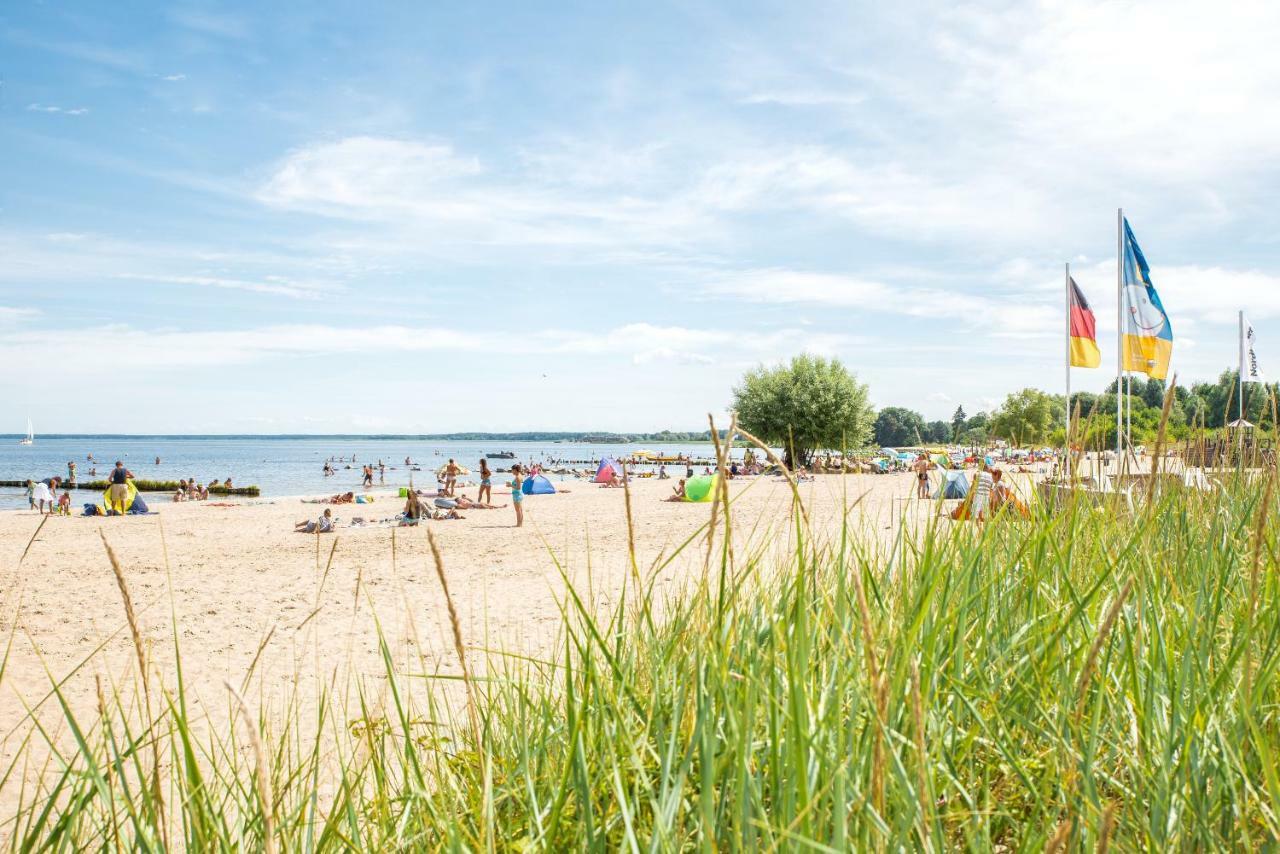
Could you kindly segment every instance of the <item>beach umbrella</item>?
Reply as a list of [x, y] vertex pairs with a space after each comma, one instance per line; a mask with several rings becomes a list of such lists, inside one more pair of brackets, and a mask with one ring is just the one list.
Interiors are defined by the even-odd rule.
[[[458, 475], [470, 475], [471, 471], [467, 467], [455, 464], [456, 466]], [[447, 464], [440, 467], [436, 472], [437, 476], [442, 477], [446, 475], [448, 467]]]

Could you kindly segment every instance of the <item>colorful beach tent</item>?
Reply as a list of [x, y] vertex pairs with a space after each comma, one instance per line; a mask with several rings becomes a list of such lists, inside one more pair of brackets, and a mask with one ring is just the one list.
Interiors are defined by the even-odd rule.
[[942, 472], [943, 478], [933, 497], [945, 499], [963, 499], [968, 495], [969, 481], [965, 472], [961, 470], [947, 470]]
[[[137, 515], [149, 513], [149, 508], [138, 492], [133, 482], [129, 481], [127, 485], [127, 496], [124, 502], [123, 513]], [[110, 502], [110, 486], [103, 493], [102, 501], [97, 504], [84, 504], [83, 515], [87, 516], [102, 515], [100, 516], [120, 515], [116, 507], [112, 506]]]
[[556, 489], [549, 479], [542, 475], [535, 475], [524, 480], [521, 489], [523, 494], [530, 495], [535, 495], [556, 494]]
[[685, 499], [692, 502], [708, 502], [712, 500], [716, 479], [716, 475], [704, 475], [687, 479], [685, 486]]
[[600, 462], [598, 469], [593, 482], [598, 483], [608, 483], [615, 474], [619, 477], [624, 477], [623, 467], [612, 458], [603, 458]]
[[945, 453], [934, 453], [929, 457], [932, 462], [945, 468], [950, 468], [952, 464], [950, 457]]

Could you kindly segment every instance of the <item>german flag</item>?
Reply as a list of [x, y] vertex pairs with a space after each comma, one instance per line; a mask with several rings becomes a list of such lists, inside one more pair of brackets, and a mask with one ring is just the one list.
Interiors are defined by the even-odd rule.
[[1096, 341], [1096, 325], [1094, 315], [1087, 301], [1072, 277], [1069, 281], [1070, 299], [1070, 364], [1076, 367], [1099, 368], [1101, 357]]

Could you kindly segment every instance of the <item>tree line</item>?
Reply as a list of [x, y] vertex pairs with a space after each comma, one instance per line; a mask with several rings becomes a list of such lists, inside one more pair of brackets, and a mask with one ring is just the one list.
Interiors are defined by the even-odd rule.
[[[978, 447], [1000, 438], [1019, 446], [1062, 445], [1065, 438], [1066, 396], [1028, 387], [1010, 394], [994, 412], [968, 415], [960, 405], [949, 421], [926, 421], [918, 411], [892, 405], [876, 411], [871, 405], [867, 388], [838, 360], [803, 354], [778, 367], [760, 366], [748, 372], [733, 392], [733, 405], [741, 425], [761, 439], [786, 449], [789, 464], [807, 464], [815, 450], [859, 450], [871, 447], [900, 447], [949, 443]], [[1237, 372], [1227, 369], [1214, 381], [1175, 387], [1165, 435], [1175, 441], [1191, 437], [1199, 431], [1220, 430], [1239, 416]], [[1079, 414], [1079, 430], [1072, 442], [1102, 448], [1115, 446], [1117, 391], [1115, 380], [1103, 393], [1077, 392], [1071, 395], [1070, 408]], [[1166, 389], [1164, 380], [1134, 378], [1126, 386], [1126, 409], [1131, 411], [1132, 440], [1141, 445], [1156, 440]], [[1280, 384], [1245, 384], [1243, 418], [1265, 432], [1274, 428], [1273, 400], [1280, 398]]]

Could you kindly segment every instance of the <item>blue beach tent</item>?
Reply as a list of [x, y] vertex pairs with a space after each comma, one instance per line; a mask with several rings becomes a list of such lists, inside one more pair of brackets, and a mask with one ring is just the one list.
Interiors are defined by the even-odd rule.
[[942, 470], [943, 479], [933, 497], [945, 499], [962, 499], [967, 496], [969, 481], [966, 473], [962, 470]]
[[556, 489], [549, 479], [542, 475], [535, 475], [524, 480], [521, 489], [523, 494], [530, 495], [537, 495], [556, 494]]

